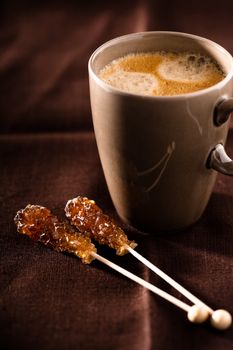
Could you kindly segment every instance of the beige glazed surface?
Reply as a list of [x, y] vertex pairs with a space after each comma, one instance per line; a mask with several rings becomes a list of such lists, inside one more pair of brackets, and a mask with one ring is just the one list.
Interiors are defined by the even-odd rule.
[[[97, 144], [103, 169], [110, 194], [117, 211], [122, 218], [134, 226], [146, 231], [154, 232], [180, 229], [194, 223], [202, 214], [208, 202], [216, 177], [217, 172], [208, 168], [207, 163], [211, 152], [218, 143], [225, 144], [228, 128], [228, 121], [217, 127], [214, 122], [214, 111], [217, 104], [222, 100], [233, 95], [233, 64], [231, 55], [220, 46], [209, 40], [188, 34], [171, 32], [148, 32], [132, 34], [115, 39], [98, 48], [90, 59], [89, 64], [90, 92], [93, 120]], [[211, 87], [192, 93], [183, 94], [175, 96], [142, 96], [120, 91], [107, 84], [97, 76], [103, 67], [114, 59], [135, 52], [150, 52], [156, 50], [196, 51], [209, 55], [217, 61], [226, 74], [224, 79]]]

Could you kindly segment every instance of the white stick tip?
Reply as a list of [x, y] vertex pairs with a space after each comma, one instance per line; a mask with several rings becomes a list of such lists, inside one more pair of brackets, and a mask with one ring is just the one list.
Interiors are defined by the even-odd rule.
[[219, 330], [224, 330], [230, 327], [232, 323], [232, 318], [231, 314], [227, 311], [223, 309], [219, 309], [219, 310], [214, 311], [210, 319], [211, 325], [215, 328]]
[[197, 323], [201, 323], [205, 322], [208, 318], [209, 317], [209, 313], [207, 309], [205, 307], [197, 305], [193, 305], [189, 310], [187, 315], [190, 322]]

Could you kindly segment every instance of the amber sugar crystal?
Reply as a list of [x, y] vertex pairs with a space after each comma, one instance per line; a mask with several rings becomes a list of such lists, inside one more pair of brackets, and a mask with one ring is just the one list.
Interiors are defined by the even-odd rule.
[[18, 211], [14, 219], [18, 232], [27, 235], [32, 239], [41, 243], [57, 251], [71, 253], [81, 258], [83, 263], [90, 263], [94, 259], [91, 253], [96, 253], [96, 249], [89, 237], [84, 237], [66, 222], [60, 222], [56, 216], [52, 214], [50, 210], [44, 207], [37, 205], [32, 205], [28, 204], [24, 209]]
[[68, 201], [65, 208], [66, 216], [77, 229], [86, 234], [90, 234], [98, 243], [106, 245], [116, 250], [117, 255], [124, 255], [127, 251], [127, 245], [134, 249], [137, 245], [134, 241], [130, 241], [124, 231], [114, 223], [114, 221], [99, 208], [94, 201], [84, 197], [79, 196], [75, 198]]

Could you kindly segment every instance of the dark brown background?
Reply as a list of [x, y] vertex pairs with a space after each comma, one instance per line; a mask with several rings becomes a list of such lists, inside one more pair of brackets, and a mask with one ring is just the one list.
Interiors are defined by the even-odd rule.
[[[185, 313], [139, 286], [95, 261], [89, 266], [83, 265], [77, 258], [56, 253], [17, 234], [13, 221], [16, 211], [29, 203], [48, 206], [58, 215], [63, 216], [63, 209], [67, 200], [81, 194], [94, 199], [119, 222], [108, 193], [99, 160], [92, 126], [88, 88], [87, 61], [93, 50], [108, 39], [127, 33], [148, 30], [168, 30], [183, 31], [207, 37], [217, 42], [233, 53], [232, 27], [233, 1], [222, 1], [216, 2], [199, 0], [191, 2], [183, 0], [170, 1], [161, 0], [155, 1], [143, 0], [110, 2], [101, 0], [95, 3], [84, 1], [47, 1], [46, 5], [31, 1], [2, 1], [0, 7], [0, 197], [1, 204], [0, 221], [1, 266], [0, 277], [1, 312], [0, 317], [0, 348], [5, 350], [14, 348], [56, 350], [81, 349], [85, 350], [100, 349], [133, 350], [208, 349], [229, 350], [233, 348], [233, 328], [223, 333], [211, 329], [208, 325], [194, 326], [187, 321]], [[147, 236], [121, 223], [128, 235], [139, 243], [138, 250], [214, 308], [224, 307], [233, 312], [233, 242], [233, 179], [218, 175], [215, 188], [205, 213], [195, 225], [177, 234]], [[131, 256], [116, 257], [114, 251], [99, 246], [100, 253], [177, 296], [182, 297], [145, 268]], [[233, 129], [230, 129], [227, 147], [229, 154], [233, 156]]]

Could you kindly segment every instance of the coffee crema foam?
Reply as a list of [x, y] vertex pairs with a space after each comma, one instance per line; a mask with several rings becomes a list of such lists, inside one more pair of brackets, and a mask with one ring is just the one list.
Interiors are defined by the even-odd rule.
[[155, 52], [130, 54], [112, 61], [99, 72], [99, 77], [107, 83], [120, 90], [136, 94], [154, 96], [163, 96], [176, 95], [193, 92], [207, 88], [221, 81], [225, 76], [225, 74], [214, 60], [208, 56], [199, 53], [185, 52], [173, 52], [157, 51]]

